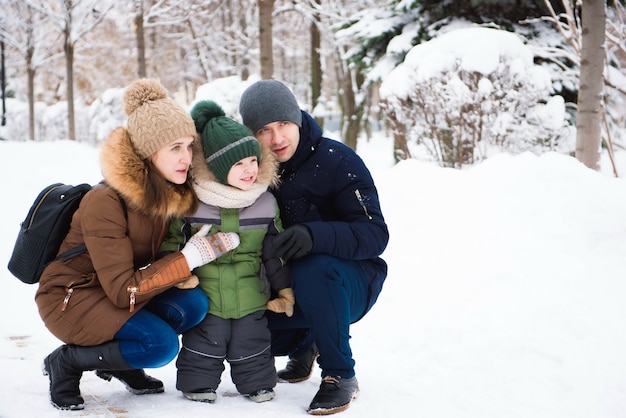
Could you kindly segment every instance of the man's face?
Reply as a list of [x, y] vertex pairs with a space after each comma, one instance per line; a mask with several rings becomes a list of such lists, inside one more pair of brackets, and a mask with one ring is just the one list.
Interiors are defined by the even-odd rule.
[[292, 122], [286, 121], [278, 121], [267, 124], [254, 133], [258, 141], [271, 149], [280, 163], [288, 161], [295, 154], [300, 138], [298, 125]]

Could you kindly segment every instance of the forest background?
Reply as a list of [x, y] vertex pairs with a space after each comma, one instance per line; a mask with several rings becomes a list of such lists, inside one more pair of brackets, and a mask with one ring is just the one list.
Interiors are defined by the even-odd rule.
[[[417, 157], [414, 146], [425, 146], [427, 157], [444, 165], [458, 168], [487, 158], [486, 146], [515, 153], [555, 151], [575, 155], [575, 130], [581, 71], [582, 1], [512, 0], [211, 0], [136, 0], [124, 2], [109, 0], [0, 0], [0, 39], [2, 46], [3, 100], [1, 138], [11, 140], [51, 140], [63, 138], [97, 144], [108, 135], [106, 119], [115, 124], [124, 120], [121, 107], [111, 103], [119, 100], [120, 89], [139, 77], [158, 77], [178, 101], [189, 106], [195, 99], [199, 87], [222, 79], [248, 80], [274, 78], [285, 81], [294, 91], [304, 109], [310, 111], [326, 129], [339, 132], [339, 139], [355, 149], [358, 136], [370, 137], [372, 130], [387, 129], [394, 138], [396, 160]], [[511, 76], [511, 63], [502, 58], [502, 67], [487, 75], [458, 66], [423, 80], [406, 79], [402, 90], [388, 86], [393, 70], [405, 64], [413, 49], [457, 28], [477, 25], [513, 33], [529, 47], [535, 64], [551, 74], [548, 90]], [[592, 26], [602, 30], [602, 84], [599, 126], [602, 146], [626, 148], [626, 27], [623, 1], [588, 0], [584, 3], [607, 6], [602, 24]], [[551, 127], [531, 117], [536, 105], [548, 103], [558, 96], [565, 111], [562, 122]], [[472, 94], [460, 94], [453, 83], [460, 79]], [[229, 116], [238, 117], [236, 106], [226, 106]], [[485, 94], [484, 81], [490, 82], [490, 91]], [[515, 135], [522, 125], [523, 135]]]

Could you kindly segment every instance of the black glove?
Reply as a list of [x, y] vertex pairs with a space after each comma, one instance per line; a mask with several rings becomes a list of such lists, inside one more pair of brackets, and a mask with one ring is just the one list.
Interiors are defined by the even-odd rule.
[[277, 235], [272, 244], [272, 249], [274, 257], [281, 257], [285, 262], [293, 258], [294, 259], [300, 258], [306, 255], [312, 248], [313, 243], [310, 231], [305, 225], [294, 225]]

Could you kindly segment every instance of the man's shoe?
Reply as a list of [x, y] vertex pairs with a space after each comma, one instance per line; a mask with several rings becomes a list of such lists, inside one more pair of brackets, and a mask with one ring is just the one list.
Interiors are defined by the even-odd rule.
[[352, 400], [356, 398], [359, 392], [358, 383], [356, 377], [348, 378], [324, 376], [320, 388], [311, 403], [307, 411], [310, 415], [328, 415], [343, 411], [348, 408]]
[[217, 395], [214, 389], [207, 389], [207, 390], [196, 392], [184, 392], [183, 395], [186, 398], [193, 401], [209, 403], [213, 403], [217, 400]]
[[311, 375], [314, 365], [315, 360], [318, 355], [317, 347], [314, 343], [313, 346], [297, 358], [290, 358], [285, 368], [277, 372], [277, 377], [279, 382], [295, 383], [307, 380]]
[[269, 401], [275, 398], [275, 394], [272, 388], [266, 388], [264, 389], [260, 389], [253, 392], [248, 395], [250, 399], [251, 400], [258, 403]]
[[162, 381], [146, 374], [143, 369], [131, 369], [129, 370], [96, 370], [96, 375], [104, 380], [109, 381], [114, 377], [124, 384], [128, 391], [136, 395], [162, 393], [164, 392], [164, 386]]

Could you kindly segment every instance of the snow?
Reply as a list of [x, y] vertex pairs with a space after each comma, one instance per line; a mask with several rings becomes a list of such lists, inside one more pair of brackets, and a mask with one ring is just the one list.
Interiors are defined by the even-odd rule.
[[[574, 158], [554, 153], [537, 156], [528, 153], [515, 156], [499, 154], [472, 168], [457, 171], [412, 159], [392, 166], [390, 140], [381, 136], [359, 144], [359, 150], [374, 175], [392, 238], [383, 256], [389, 264], [389, 276], [378, 303], [364, 319], [352, 327], [352, 343], [361, 395], [341, 417], [411, 416], [478, 418], [544, 417], [557, 418], [620, 417], [626, 413], [626, 306], [621, 295], [626, 294], [626, 215], [625, 180], [587, 169]], [[175, 389], [175, 363], [148, 372], [165, 381], [165, 394], [134, 396], [118, 382], [105, 382], [86, 371], [80, 385], [87, 403], [84, 412], [58, 412], [48, 402], [48, 379], [40, 374], [40, 361], [60, 343], [42, 325], [33, 298], [36, 287], [20, 283], [5, 269], [19, 225], [37, 191], [52, 181], [96, 183], [100, 178], [97, 148], [68, 141], [31, 143], [0, 141], [0, 165], [4, 203], [0, 250], [1, 278], [4, 301], [0, 306], [0, 365], [4, 378], [0, 380], [0, 417], [41, 416], [189, 417], [207, 413], [226, 413], [230, 417], [306, 416], [305, 409], [321, 382], [317, 366], [311, 381], [295, 384], [277, 384], [275, 401], [257, 405], [236, 394], [227, 369], [218, 390], [219, 400], [213, 405], [189, 402]], [[277, 367], [283, 367], [286, 358], [277, 358]]]
[[[510, 155], [498, 152], [476, 166], [455, 170], [415, 159], [392, 164], [392, 140], [378, 131], [370, 141], [360, 140], [358, 149], [376, 180], [391, 239], [383, 256], [389, 264], [389, 276], [376, 306], [350, 331], [361, 395], [341, 417], [516, 418], [609, 418], [626, 416], [626, 289], [626, 182], [612, 176], [611, 164], [603, 157], [601, 173], [589, 170], [572, 157], [555, 153]], [[48, 379], [39, 372], [42, 359], [60, 344], [42, 325], [33, 298], [36, 287], [20, 283], [6, 269], [16, 234], [32, 200], [44, 186], [54, 182], [95, 183], [100, 180], [97, 147], [65, 140], [29, 142], [4, 129], [0, 136], [17, 140], [0, 142], [0, 171], [2, 175], [3, 219], [0, 228], [0, 288], [5, 296], [0, 308], [0, 418], [79, 416], [102, 417], [189, 417], [215, 413], [229, 418], [307, 416], [305, 410], [320, 384], [319, 367], [309, 381], [296, 384], [278, 384], [274, 401], [258, 405], [237, 394], [226, 368], [216, 401], [213, 405], [186, 401], [175, 388], [175, 364], [148, 371], [165, 382], [165, 394], [134, 396], [117, 381], [105, 382], [86, 371], [80, 385], [87, 404], [83, 412], [58, 412], [48, 401]], [[525, 48], [512, 39], [500, 44], [474, 44], [473, 53], [486, 55], [469, 59], [476, 67], [494, 65], [487, 55], [505, 53], [512, 57]], [[212, 98], [234, 113], [236, 100], [231, 92], [243, 90], [227, 79], [199, 92], [196, 99]], [[473, 45], [460, 39], [455, 49], [446, 44], [429, 55], [423, 71], [430, 70]], [[549, 102], [543, 116], [548, 122], [562, 120], [563, 102]], [[399, 94], [412, 84], [398, 72], [384, 82]], [[525, 51], [520, 52], [517, 69], [532, 74]], [[617, 152], [618, 173], [626, 174], [626, 154]], [[281, 368], [287, 359], [277, 358], [277, 368]]]

